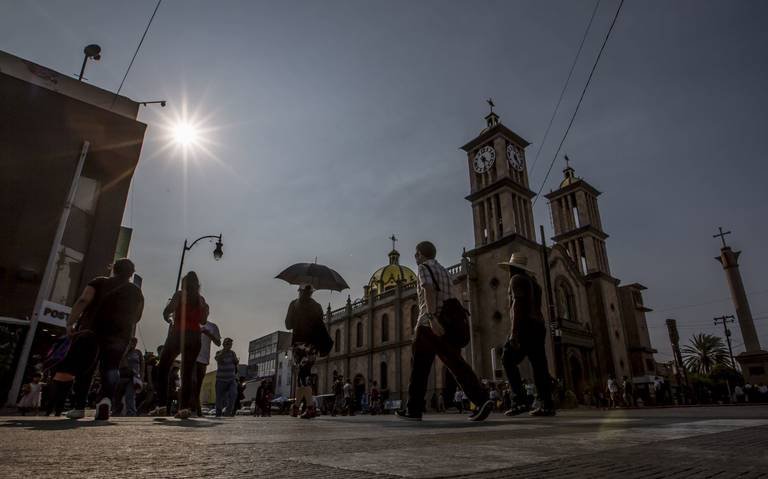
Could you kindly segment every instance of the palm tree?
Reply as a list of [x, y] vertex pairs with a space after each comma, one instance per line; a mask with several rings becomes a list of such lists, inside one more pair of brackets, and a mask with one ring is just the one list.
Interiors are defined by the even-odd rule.
[[710, 334], [701, 333], [691, 338], [690, 343], [682, 348], [683, 360], [685, 366], [689, 371], [706, 376], [710, 374], [716, 366], [729, 367], [728, 352], [721, 338]]

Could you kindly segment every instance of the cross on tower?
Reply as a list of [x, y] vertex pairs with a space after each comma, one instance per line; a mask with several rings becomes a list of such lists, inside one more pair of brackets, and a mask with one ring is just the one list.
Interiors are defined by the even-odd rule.
[[495, 106], [494, 102], [493, 102], [492, 98], [488, 98], [486, 101], [488, 104], [490, 108], [490, 113], [493, 113], [493, 109]]
[[393, 245], [393, 250], [396, 250], [396, 243], [398, 240], [394, 234], [389, 238], [392, 241]]
[[713, 235], [713, 239], [714, 238], [720, 237], [723, 244], [723, 248], [727, 248], [727, 245], [725, 241], [725, 236], [731, 234], [731, 231], [728, 231], [724, 232], [722, 227], [719, 227], [719, 234]]
[[568, 156], [567, 157], [567, 153], [565, 156], [564, 154], [565, 164], [566, 162], [566, 167], [567, 169], [570, 168], [570, 160]]

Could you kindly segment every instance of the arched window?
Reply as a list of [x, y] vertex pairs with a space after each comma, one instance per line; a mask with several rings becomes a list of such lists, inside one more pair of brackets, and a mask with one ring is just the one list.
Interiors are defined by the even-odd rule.
[[363, 327], [362, 322], [358, 322], [356, 326], [356, 345], [358, 348], [363, 346]]
[[386, 342], [389, 341], [389, 316], [386, 314], [384, 314], [381, 319], [381, 338], [382, 342]]
[[417, 322], [419, 313], [419, 309], [417, 305], [412, 305], [410, 312], [410, 319], [411, 329], [415, 329]]
[[340, 350], [340, 344], [341, 340], [340, 329], [335, 330], [334, 346], [334, 350], [338, 353]]
[[564, 319], [572, 321], [577, 321], [577, 315], [575, 301], [575, 297], [569, 284], [564, 279], [557, 282], [556, 290], [557, 310], [559, 316]]
[[388, 387], [388, 370], [387, 363], [385, 362], [381, 362], [380, 365], [380, 388], [383, 389], [387, 389]]

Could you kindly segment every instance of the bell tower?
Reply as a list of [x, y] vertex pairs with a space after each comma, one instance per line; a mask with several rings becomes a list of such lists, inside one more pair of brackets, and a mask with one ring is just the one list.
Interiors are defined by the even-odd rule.
[[527, 169], [525, 159], [525, 148], [529, 145], [527, 141], [502, 124], [499, 117], [493, 110], [494, 103], [489, 99], [490, 112], [485, 118], [486, 126], [477, 137], [461, 147], [467, 154], [467, 163], [469, 172], [471, 191], [466, 198], [472, 204], [475, 239], [475, 246], [480, 247], [514, 234], [519, 235], [535, 242], [533, 213], [531, 200], [536, 194], [529, 189]]
[[602, 228], [597, 198], [601, 193], [583, 179], [576, 176], [575, 171], [570, 165], [570, 160], [565, 155], [566, 167], [563, 171], [564, 177], [557, 189], [544, 196], [549, 200], [555, 235], [552, 240], [564, 246], [580, 270], [583, 275], [600, 272], [610, 276], [610, 271], [605, 243], [608, 236]]

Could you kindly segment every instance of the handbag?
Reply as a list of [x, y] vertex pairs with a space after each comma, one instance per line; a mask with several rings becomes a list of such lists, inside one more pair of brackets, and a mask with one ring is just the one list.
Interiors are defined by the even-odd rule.
[[48, 351], [44, 360], [43, 359], [42, 367], [44, 371], [50, 370], [62, 362], [67, 355], [72, 345], [72, 338], [67, 334], [56, 339]]
[[[461, 304], [458, 299], [451, 297], [443, 301], [442, 308], [438, 317], [438, 321], [445, 330], [445, 339], [454, 346], [462, 348], [468, 345], [470, 341], [470, 328], [468, 319], [469, 313]], [[424, 264], [429, 273], [433, 283], [437, 291], [441, 291], [440, 287], [431, 269], [428, 265]]]

